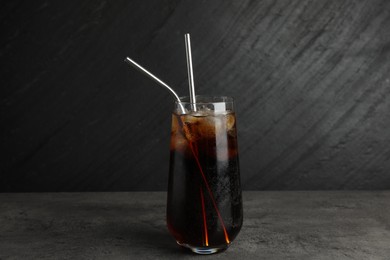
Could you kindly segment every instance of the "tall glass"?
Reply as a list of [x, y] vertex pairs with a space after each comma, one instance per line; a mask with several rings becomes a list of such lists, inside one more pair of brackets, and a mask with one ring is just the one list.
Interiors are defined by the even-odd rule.
[[209, 254], [225, 250], [235, 238], [240, 231], [243, 221], [243, 214], [237, 142], [236, 120], [233, 99], [229, 97], [214, 97], [196, 96], [196, 104], [190, 104], [188, 96], [181, 99], [186, 112], [184, 112], [177, 101], [172, 116], [172, 125], [170, 149], [170, 164], [167, 209], [167, 223], [169, 231], [174, 237], [179, 245], [189, 248], [195, 253], [204, 254]]

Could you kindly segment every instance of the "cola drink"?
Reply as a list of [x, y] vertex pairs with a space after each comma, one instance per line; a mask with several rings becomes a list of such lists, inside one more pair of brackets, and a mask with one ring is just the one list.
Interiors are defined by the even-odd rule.
[[174, 112], [172, 116], [172, 125], [170, 149], [170, 163], [167, 210], [167, 223], [169, 231], [180, 245], [187, 247], [197, 253], [206, 254], [214, 253], [226, 249], [239, 233], [243, 222], [243, 214], [237, 141], [236, 118], [233, 109], [233, 100], [225, 98], [223, 101], [213, 98], [212, 102], [197, 104], [197, 108], [186, 113]]

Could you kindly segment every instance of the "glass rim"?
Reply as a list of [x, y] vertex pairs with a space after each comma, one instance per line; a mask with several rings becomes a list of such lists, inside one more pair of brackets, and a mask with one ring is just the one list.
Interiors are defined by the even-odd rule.
[[[182, 104], [194, 104], [198, 105], [207, 104], [229, 103], [234, 103], [234, 98], [230, 96], [219, 96], [201, 95], [196, 95], [196, 99], [201, 99], [202, 101], [199, 102], [200, 101], [196, 100], [196, 103], [191, 102], [189, 96], [181, 96], [179, 97], [181, 105]], [[175, 100], [175, 104], [179, 104], [179, 100]], [[207, 101], [204, 101], [202, 100], [206, 100]]]

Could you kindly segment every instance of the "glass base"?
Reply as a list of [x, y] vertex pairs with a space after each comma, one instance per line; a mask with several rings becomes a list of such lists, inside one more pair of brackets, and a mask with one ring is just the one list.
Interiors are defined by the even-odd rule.
[[180, 245], [181, 246], [189, 249], [193, 252], [197, 254], [201, 254], [205, 255], [212, 254], [224, 251], [228, 248], [228, 245], [227, 245], [224, 247], [201, 247], [193, 246], [186, 244], [178, 242], [176, 243]]

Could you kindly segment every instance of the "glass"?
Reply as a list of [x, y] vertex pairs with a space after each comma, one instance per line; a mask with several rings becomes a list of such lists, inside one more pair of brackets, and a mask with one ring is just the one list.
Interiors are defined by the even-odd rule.
[[236, 120], [233, 99], [229, 97], [214, 97], [196, 96], [196, 105], [189, 103], [189, 97], [180, 98], [186, 111], [182, 113], [182, 109], [177, 101], [172, 116], [172, 124], [170, 150], [170, 164], [167, 209], [167, 225], [170, 232], [174, 237], [179, 245], [189, 248], [195, 253], [204, 254], [210, 254], [227, 249], [240, 231], [243, 221], [243, 214], [237, 142]]

